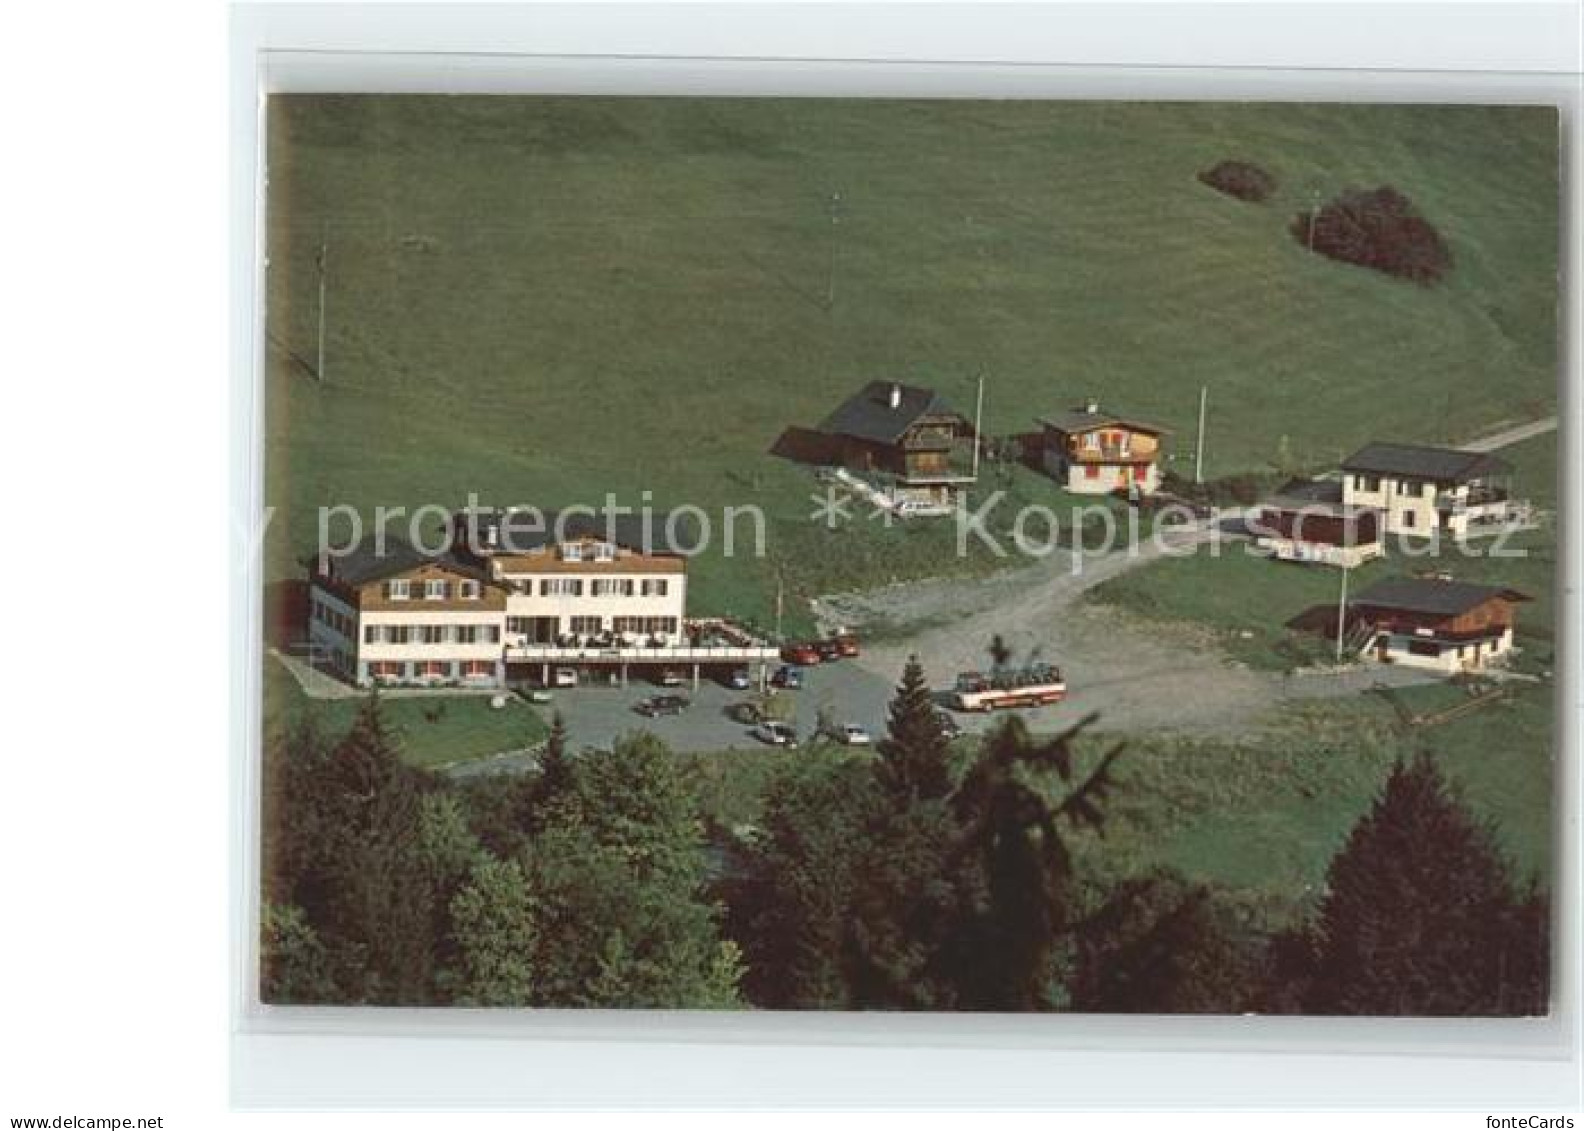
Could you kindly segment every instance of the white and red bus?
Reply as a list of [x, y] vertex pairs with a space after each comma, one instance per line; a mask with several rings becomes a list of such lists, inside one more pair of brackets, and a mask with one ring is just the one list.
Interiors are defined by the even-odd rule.
[[1044, 663], [1028, 667], [986, 675], [978, 672], [961, 673], [958, 677], [948, 700], [955, 709], [961, 711], [988, 712], [995, 709], [1045, 706], [1059, 702], [1066, 697], [1066, 685], [1059, 668]]

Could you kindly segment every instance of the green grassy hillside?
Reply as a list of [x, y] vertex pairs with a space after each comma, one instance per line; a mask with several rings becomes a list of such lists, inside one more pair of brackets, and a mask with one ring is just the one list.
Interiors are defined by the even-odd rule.
[[[657, 505], [759, 503], [772, 517], [772, 561], [696, 563], [694, 593], [700, 610], [764, 617], [779, 569], [793, 598], [832, 588], [993, 564], [953, 559], [949, 530], [847, 531], [836, 542], [807, 524], [809, 475], [766, 453], [786, 425], [814, 423], [864, 380], [887, 376], [935, 385], [970, 409], [974, 375], [987, 377], [986, 428], [1019, 432], [1040, 412], [1092, 395], [1173, 426], [1187, 451], [1200, 385], [1210, 387], [1209, 474], [1268, 466], [1281, 450], [1298, 463], [1324, 464], [1371, 436], [1437, 441], [1550, 411], [1554, 401], [1557, 127], [1553, 111], [1516, 108], [551, 99], [275, 98], [270, 122], [268, 496], [279, 509], [268, 571], [282, 577], [312, 546], [318, 505], [458, 504], [471, 489], [493, 503], [567, 504], [650, 490]], [[1456, 264], [1446, 284], [1430, 290], [1307, 254], [1284, 230], [1316, 193], [1387, 182], [1407, 193], [1450, 242]], [[1195, 172], [1225, 156], [1256, 161], [1281, 180], [1271, 202], [1245, 205], [1198, 184]], [[328, 384], [318, 385], [291, 356], [313, 357], [317, 252], [330, 243]], [[1037, 476], [1015, 476], [1018, 491], [1054, 504], [1062, 497]]]

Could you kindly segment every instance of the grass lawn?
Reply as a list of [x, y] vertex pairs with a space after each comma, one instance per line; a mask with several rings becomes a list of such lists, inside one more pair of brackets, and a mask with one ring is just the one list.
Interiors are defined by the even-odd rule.
[[[547, 727], [535, 712], [513, 696], [502, 710], [491, 709], [488, 696], [385, 696], [380, 700], [385, 717], [401, 738], [403, 758], [413, 765], [430, 768], [528, 746], [547, 735]], [[289, 725], [310, 715], [326, 735], [337, 738], [349, 729], [363, 700], [356, 698], [328, 700], [309, 698], [275, 659], [265, 657], [265, 730]]]
[[[788, 628], [802, 628], [803, 598], [822, 592], [1000, 564], [981, 552], [959, 561], [949, 523], [828, 531], [808, 524], [812, 477], [767, 452], [787, 425], [813, 425], [865, 380], [888, 376], [933, 385], [969, 411], [975, 375], [987, 376], [986, 429], [1005, 435], [1085, 396], [1162, 421], [1187, 453], [1201, 385], [1210, 388], [1207, 475], [1264, 469], [1274, 462], [1321, 467], [1376, 434], [1432, 442], [1552, 411], [1555, 399], [1556, 115], [1546, 109], [1407, 106], [441, 98], [287, 96], [271, 99], [266, 494], [278, 512], [267, 543], [269, 576], [286, 577], [313, 547], [320, 505], [460, 505], [473, 490], [487, 503], [599, 503], [608, 490], [629, 503], [762, 506], [769, 519], [769, 557], [756, 561], [707, 554], [692, 566], [694, 608], [768, 621], [778, 578], [786, 583]], [[1407, 193], [1450, 241], [1456, 264], [1446, 284], [1426, 289], [1308, 254], [1285, 230], [1315, 193], [1387, 182]], [[1259, 162], [1280, 181], [1269, 203], [1243, 204], [1200, 185], [1194, 174], [1227, 155]], [[315, 382], [298, 359], [314, 356], [318, 250], [329, 240], [328, 383]], [[1054, 486], [1030, 476], [1019, 488], [1059, 505]]]
[[1378, 794], [1394, 761], [1422, 749], [1437, 757], [1452, 786], [1480, 818], [1489, 821], [1518, 881], [1549, 879], [1551, 867], [1552, 687], [1522, 691], [1515, 699], [1435, 727], [1403, 728], [1388, 704], [1368, 696], [1304, 707], [1268, 729], [1235, 742], [1142, 737], [1131, 739], [1118, 767], [1122, 786], [1114, 795], [1113, 820], [1103, 838], [1087, 837], [1080, 848], [1090, 866], [1113, 876], [1164, 865], [1229, 888], [1265, 925], [1282, 925], [1308, 910], [1323, 891], [1326, 866]]

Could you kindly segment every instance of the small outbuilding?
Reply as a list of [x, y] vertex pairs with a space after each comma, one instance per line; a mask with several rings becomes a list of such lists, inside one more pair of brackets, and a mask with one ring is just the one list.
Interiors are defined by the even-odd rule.
[[1333, 480], [1293, 481], [1259, 505], [1258, 513], [1249, 526], [1258, 547], [1277, 559], [1353, 568], [1382, 555], [1381, 510], [1350, 505], [1342, 501], [1342, 483]]

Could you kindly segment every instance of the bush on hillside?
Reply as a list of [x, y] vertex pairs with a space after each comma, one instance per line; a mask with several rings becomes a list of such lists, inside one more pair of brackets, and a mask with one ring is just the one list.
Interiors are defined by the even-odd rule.
[[1276, 179], [1271, 173], [1252, 163], [1234, 160], [1224, 160], [1199, 173], [1197, 178], [1208, 187], [1246, 202], [1260, 202], [1266, 200], [1276, 188]]
[[1371, 190], [1353, 189], [1346, 191], [1314, 213], [1302, 212], [1293, 219], [1290, 230], [1295, 239], [1315, 252], [1342, 262], [1363, 266], [1428, 286], [1440, 280], [1452, 266], [1451, 251], [1433, 226], [1416, 212], [1407, 197], [1388, 185]]

